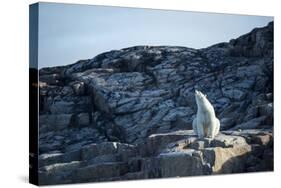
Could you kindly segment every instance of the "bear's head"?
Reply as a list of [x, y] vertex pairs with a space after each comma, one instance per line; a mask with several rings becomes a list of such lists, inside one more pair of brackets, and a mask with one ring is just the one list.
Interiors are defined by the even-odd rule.
[[195, 90], [195, 97], [197, 105], [198, 105], [205, 102], [206, 101], [208, 101], [206, 97], [208, 96], [206, 95], [205, 95], [201, 92], [197, 90]]
[[209, 112], [211, 113], [215, 113], [214, 110], [213, 106], [212, 105], [207, 98], [207, 95], [206, 95], [201, 92], [196, 90], [195, 92], [195, 96], [198, 109], [204, 109], [204, 110]]

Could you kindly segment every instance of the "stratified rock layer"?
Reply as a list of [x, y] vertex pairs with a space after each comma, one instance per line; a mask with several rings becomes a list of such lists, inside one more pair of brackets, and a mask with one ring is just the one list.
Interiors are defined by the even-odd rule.
[[[227, 43], [220, 43], [204, 49], [193, 49], [184, 47], [162, 46], [139, 46], [107, 52], [88, 60], [82, 60], [70, 65], [58, 67], [44, 68], [40, 70], [40, 89], [39, 148], [40, 184], [48, 184], [99, 181], [152, 178], [261, 171], [273, 169], [273, 138], [272, 134], [273, 118], [273, 23], [269, 23], [267, 27], [255, 29], [251, 32]], [[193, 134], [191, 124], [196, 112], [196, 105], [194, 97], [195, 88], [207, 94], [208, 99], [214, 106], [217, 115], [221, 122], [222, 133], [213, 140], [204, 139], [200, 140]]]
[[254, 130], [232, 131], [225, 131], [221, 133], [213, 139], [198, 139], [191, 130], [178, 131], [162, 134], [154, 134], [145, 139], [143, 143], [136, 145], [114, 142], [105, 142], [98, 144], [89, 144], [69, 152], [62, 153], [58, 152], [47, 154], [42, 154], [39, 160], [40, 172], [39, 170], [40, 184], [72, 183], [98, 181], [120, 180], [188, 176], [194, 176], [216, 174], [268, 171], [273, 170], [273, 139], [271, 130]]

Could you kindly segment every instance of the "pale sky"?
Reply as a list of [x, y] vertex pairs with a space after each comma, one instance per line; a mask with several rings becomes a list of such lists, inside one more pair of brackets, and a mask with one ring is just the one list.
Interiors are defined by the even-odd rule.
[[251, 31], [254, 27], [263, 27], [273, 20], [273, 17], [223, 14], [208, 13], [181, 11], [174, 11], [132, 8], [125, 8], [104, 6], [82, 5], [51, 3], [40, 3], [39, 8], [39, 68], [71, 64], [82, 59], [89, 59], [105, 51], [116, 50], [138, 45], [163, 45], [184, 46], [198, 49], [207, 47], [220, 42], [227, 42], [231, 39]]

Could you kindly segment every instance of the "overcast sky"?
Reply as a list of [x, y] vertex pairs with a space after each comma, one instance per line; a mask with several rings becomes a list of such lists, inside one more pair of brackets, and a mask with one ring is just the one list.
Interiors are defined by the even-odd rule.
[[251, 31], [253, 28], [265, 26], [268, 22], [273, 20], [274, 17], [220, 14], [179, 11], [175, 11], [144, 9], [83, 5], [79, 5], [48, 3], [40, 3], [39, 10], [39, 67], [46, 67], [70, 64], [82, 59], [87, 59], [92, 58], [98, 54], [107, 51], [119, 49], [139, 45], [169, 45], [184, 46], [194, 48], [203, 48], [221, 42], [227, 42], [231, 39]]

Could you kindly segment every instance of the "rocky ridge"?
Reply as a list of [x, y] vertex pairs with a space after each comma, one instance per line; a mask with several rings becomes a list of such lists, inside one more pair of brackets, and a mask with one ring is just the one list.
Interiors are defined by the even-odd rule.
[[[273, 170], [273, 21], [265, 27], [255, 29], [249, 33], [227, 43], [220, 43], [204, 49], [193, 49], [184, 47], [166, 46], [139, 46], [106, 52], [88, 60], [82, 60], [67, 66], [44, 68], [39, 70], [40, 90], [39, 162], [40, 184], [46, 184], [134, 179], [229, 173], [263, 171]], [[196, 110], [194, 95], [195, 88], [207, 94], [209, 100], [214, 106], [217, 115], [221, 122], [221, 133], [214, 140], [204, 139], [199, 140], [190, 129]]]

